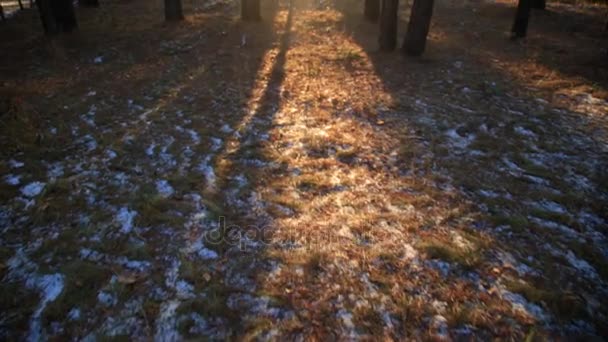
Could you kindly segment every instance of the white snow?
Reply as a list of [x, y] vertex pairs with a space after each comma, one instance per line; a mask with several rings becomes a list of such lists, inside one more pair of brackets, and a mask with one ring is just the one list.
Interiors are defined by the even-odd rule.
[[226, 133], [227, 133], [227, 134], [232, 132], [233, 131], [231, 127], [227, 124], [224, 124], [220, 129], [221, 132]]
[[572, 267], [573, 267], [580, 271], [584, 275], [589, 278], [593, 279], [597, 279], [598, 275], [594, 267], [584, 260], [576, 257], [572, 251], [568, 251], [565, 255], [565, 257]]
[[133, 221], [137, 214], [137, 212], [135, 211], [130, 210], [124, 207], [122, 207], [118, 212], [115, 218], [116, 221], [120, 224], [121, 228], [121, 232], [126, 234], [130, 233], [133, 227]]
[[218, 151], [221, 147], [223, 143], [224, 142], [220, 139], [215, 137], [210, 137], [211, 143], [212, 144], [210, 149], [214, 152]]
[[21, 175], [17, 175], [9, 174], [5, 176], [4, 175], [3, 179], [5, 183], [11, 185], [15, 186], [20, 184]]
[[176, 341], [180, 340], [180, 336], [176, 329], [176, 317], [177, 319], [176, 311], [179, 306], [180, 301], [176, 300], [170, 300], [170, 301], [163, 303], [160, 308], [160, 313], [158, 318], [156, 322], [156, 326], [155, 341]]
[[64, 166], [59, 162], [57, 162], [50, 165], [47, 171], [47, 177], [52, 180], [56, 179], [63, 176], [64, 174]]
[[536, 134], [532, 131], [520, 126], [516, 126], [514, 129], [517, 134], [524, 136], [531, 138], [536, 138]]
[[456, 146], [456, 147], [464, 149], [474, 141], [476, 137], [474, 134], [470, 134], [465, 137], [459, 135], [456, 129], [449, 129], [449, 130], [445, 132], [445, 135], [450, 138], [451, 142], [452, 140], [452, 145]]
[[117, 304], [118, 300], [115, 296], [109, 293], [104, 291], [100, 291], [98, 294], [97, 298], [99, 302], [100, 302], [105, 306], [109, 307], [113, 306]]
[[36, 181], [29, 184], [21, 188], [21, 193], [25, 196], [31, 198], [36, 196], [40, 194], [43, 190], [46, 185], [46, 183]]
[[103, 63], [103, 56], [98, 56], [94, 58], [93, 61], [95, 64], [99, 64]]
[[201, 259], [206, 260], [216, 259], [218, 258], [218, 254], [214, 251], [204, 247], [200, 249], [199, 249], [197, 253], [201, 258]]
[[30, 326], [28, 336], [28, 341], [41, 341], [42, 335], [41, 316], [47, 305], [58, 297], [64, 289], [64, 279], [62, 274], [49, 274], [41, 276], [36, 276], [28, 279], [26, 285], [31, 288], [37, 288], [41, 293], [41, 300], [36, 310], [30, 318]]
[[185, 131], [187, 132], [194, 143], [194, 144], [198, 145], [200, 143], [201, 139], [200, 135], [196, 131], [192, 129], [189, 129]]
[[156, 144], [152, 143], [146, 150], [145, 152], [147, 154], [145, 155], [152, 156], [154, 155], [154, 150], [156, 146]]
[[171, 186], [167, 180], [158, 180], [156, 183], [156, 189], [159, 194], [164, 197], [169, 197], [173, 195], [175, 191], [173, 187]]
[[211, 158], [211, 156], [207, 156], [199, 165], [197, 168], [205, 177], [207, 182], [206, 186], [209, 190], [215, 188], [216, 180], [216, 176], [213, 168], [209, 165]]
[[12, 159], [8, 162], [10, 167], [14, 169], [23, 167], [25, 163], [17, 161], [13, 159]]

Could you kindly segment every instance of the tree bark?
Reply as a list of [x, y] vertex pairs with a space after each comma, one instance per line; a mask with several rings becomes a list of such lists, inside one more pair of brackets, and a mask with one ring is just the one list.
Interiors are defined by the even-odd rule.
[[396, 48], [397, 40], [397, 27], [399, 0], [382, 0], [382, 4], [380, 18], [380, 31], [379, 42], [380, 50], [385, 51], [392, 51]]
[[79, 6], [84, 7], [99, 7], [99, 0], [79, 0]]
[[3, 22], [6, 19], [4, 14], [4, 10], [1, 4], [0, 5], [0, 18]]
[[23, 5], [22, 0], [18, 0], [18, 3], [21, 11], [22, 10], [24, 9]]
[[77, 23], [76, 19], [75, 12], [72, 0], [51, 0], [51, 7], [55, 18], [57, 23], [60, 30], [64, 32], [70, 32], [77, 28]]
[[249, 21], [257, 21], [261, 20], [261, 15], [260, 0], [241, 0], [241, 14], [242, 20]]
[[56, 19], [51, 6], [51, 0], [37, 0], [39, 11], [44, 31], [47, 35], [51, 35], [59, 33], [59, 26]]
[[425, 49], [428, 34], [430, 29], [430, 25], [433, 12], [434, 0], [414, 0], [412, 7], [406, 35], [403, 46], [403, 49], [406, 54], [413, 56], [418, 56], [422, 55]]
[[512, 29], [512, 31], [514, 38], [522, 38], [526, 36], [529, 19], [530, 12], [531, 8], [531, 0], [519, 0], [514, 22]]
[[365, 0], [364, 13], [365, 18], [370, 21], [373, 22], [377, 22], [379, 18], [380, 14], [380, 1], [378, 0]]
[[542, 10], [546, 9], [546, 0], [532, 0], [531, 7], [533, 9], [538, 9]]
[[166, 0], [164, 1], [165, 7], [165, 17], [166, 21], [178, 21], [183, 19], [182, 7], [181, 0]]

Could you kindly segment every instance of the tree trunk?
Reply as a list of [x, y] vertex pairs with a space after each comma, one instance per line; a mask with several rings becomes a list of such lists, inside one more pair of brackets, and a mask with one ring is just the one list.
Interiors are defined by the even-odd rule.
[[18, 3], [21, 11], [22, 10], [24, 9], [22, 2], [22, 0], [18, 0]]
[[365, 18], [370, 21], [373, 22], [377, 22], [379, 18], [380, 12], [380, 1], [378, 0], [365, 0], [364, 13]]
[[99, 7], [99, 0], [79, 0], [78, 2], [80, 7]]
[[529, 19], [530, 12], [531, 8], [531, 0], [519, 0], [518, 5], [516, 12], [514, 24], [513, 23], [512, 31], [514, 38], [522, 38], [526, 36]]
[[397, 31], [398, 9], [399, 5], [397, 0], [382, 0], [382, 4], [380, 18], [380, 33], [379, 40], [380, 50], [385, 51], [392, 51], [396, 48], [397, 40]]
[[51, 0], [38, 0], [37, 2], [42, 23], [44, 31], [47, 35], [51, 35], [59, 33], [59, 26], [56, 19], [51, 6]]
[[0, 18], [2, 21], [6, 20], [4, 13], [4, 11], [2, 6], [0, 3]]
[[166, 21], [178, 21], [183, 19], [182, 7], [181, 0], [166, 0], [164, 1], [165, 7], [165, 17]]
[[546, 9], [546, 0], [532, 0], [531, 7], [531, 8], [535, 9], [539, 9], [542, 10]]
[[260, 0], [241, 0], [241, 14], [242, 20], [249, 21], [256, 21], [261, 20], [260, 7]]
[[57, 25], [60, 30], [64, 32], [70, 32], [77, 28], [77, 23], [73, 4], [72, 0], [51, 0], [51, 6], [53, 14], [56, 20]]
[[425, 49], [428, 33], [430, 28], [430, 24], [433, 12], [434, 0], [414, 0], [412, 7], [406, 35], [404, 42], [403, 49], [406, 54], [414, 56], [418, 56], [422, 55]]
[[30, 6], [30, 8], [33, 8], [35, 4], [34, 0], [30, 0], [29, 2]]

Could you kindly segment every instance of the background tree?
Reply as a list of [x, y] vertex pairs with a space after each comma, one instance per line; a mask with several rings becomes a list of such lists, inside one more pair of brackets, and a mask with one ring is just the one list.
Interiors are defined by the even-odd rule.
[[539, 9], [542, 10], [546, 9], [546, 0], [532, 0], [531, 7], [531, 8], [535, 9]]
[[79, 5], [83, 7], [99, 7], [99, 0], [79, 0]]
[[380, 18], [380, 30], [379, 43], [381, 51], [391, 51], [396, 48], [397, 40], [397, 25], [399, 1], [397, 0], [382, 0], [382, 4]]
[[256, 21], [261, 20], [261, 13], [260, 0], [241, 0], [241, 14], [242, 20], [252, 21]]
[[0, 20], [1, 18], [4, 22], [5, 18], [4, 11], [2, 6], [0, 2]]
[[372, 22], [377, 22], [379, 18], [380, 12], [380, 1], [378, 0], [365, 0], [364, 5], [364, 15], [366, 19]]
[[422, 55], [425, 49], [428, 33], [430, 28], [430, 24], [433, 12], [434, 0], [414, 0], [411, 12], [403, 47], [404, 52], [409, 55], [416, 56]]
[[164, 1], [165, 7], [165, 19], [168, 21], [178, 21], [183, 19], [182, 7], [181, 0], [166, 0]]
[[47, 35], [52, 35], [61, 32], [70, 32], [77, 28], [77, 23], [73, 4], [71, 0], [37, 0], [39, 11], [44, 30]]
[[513, 38], [522, 38], [526, 36], [529, 19], [530, 12], [531, 8], [531, 0], [519, 0], [516, 12], [514, 23], [512, 28]]

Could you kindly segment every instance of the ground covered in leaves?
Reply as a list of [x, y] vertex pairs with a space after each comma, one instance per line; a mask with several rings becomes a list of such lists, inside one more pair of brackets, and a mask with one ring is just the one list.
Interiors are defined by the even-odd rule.
[[[47, 42], [41, 35], [36, 12], [25, 9], [0, 26], [0, 72], [2, 76], [0, 114], [0, 335], [2, 339], [99, 339], [172, 340], [193, 338], [294, 339], [385, 339], [600, 338], [608, 337], [608, 136], [608, 69], [601, 30], [604, 7], [550, 3], [546, 13], [534, 13], [527, 41], [513, 42], [506, 39], [515, 4], [507, 1], [438, 1], [427, 51], [421, 59], [376, 52], [377, 26], [363, 20], [360, 2], [328, 2], [297, 1], [265, 4], [262, 23], [241, 23], [234, 3], [184, 1], [186, 20], [176, 24], [164, 24], [161, 1], [103, 1], [99, 9], [78, 9], [80, 31]], [[403, 3], [401, 17], [407, 19], [409, 4]]]

